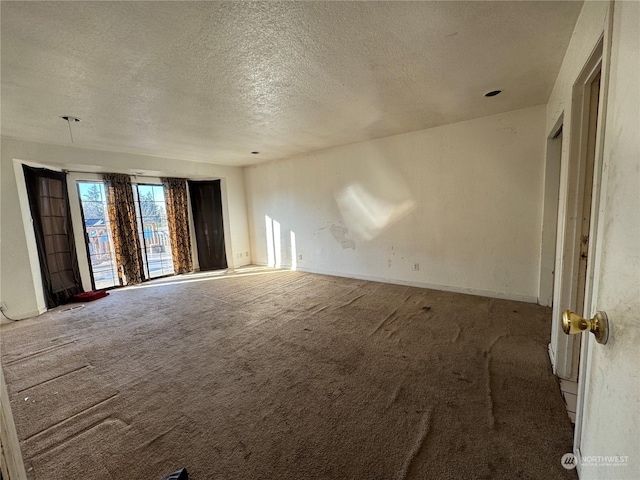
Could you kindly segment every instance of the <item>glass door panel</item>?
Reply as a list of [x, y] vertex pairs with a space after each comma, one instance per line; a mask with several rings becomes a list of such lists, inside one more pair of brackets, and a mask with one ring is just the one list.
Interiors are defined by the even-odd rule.
[[95, 289], [104, 289], [116, 286], [120, 286], [110, 225], [108, 215], [104, 183], [79, 181], [77, 184], [84, 222], [85, 236], [89, 258], [89, 264]]
[[174, 274], [171, 247], [166, 214], [166, 209], [164, 193], [164, 187], [160, 185], [136, 184], [133, 186], [136, 205], [136, 211], [140, 240], [143, 251], [143, 256], [145, 275], [148, 279]]

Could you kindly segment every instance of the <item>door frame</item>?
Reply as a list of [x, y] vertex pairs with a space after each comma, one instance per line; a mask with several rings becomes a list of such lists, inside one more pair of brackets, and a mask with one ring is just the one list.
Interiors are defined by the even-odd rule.
[[[556, 342], [549, 350], [556, 350], [552, 356], [554, 374], [561, 378], [578, 382], [578, 386], [573, 451], [577, 458], [577, 467], [580, 474], [582, 432], [588, 398], [590, 371], [589, 354], [595, 342], [589, 333], [580, 334], [580, 339], [573, 335], [564, 335], [561, 329], [561, 317], [564, 310], [582, 310], [590, 319], [596, 312], [594, 301], [597, 296], [598, 276], [601, 260], [601, 252], [599, 246], [602, 242], [603, 228], [601, 215], [605, 194], [604, 188], [606, 173], [603, 169], [604, 138], [609, 74], [612, 16], [613, 5], [610, 5], [603, 31], [573, 83], [571, 109], [560, 114], [559, 119], [565, 118], [564, 129], [570, 132], [562, 162], [556, 252], [556, 264], [553, 299], [552, 340]], [[587, 144], [589, 133], [589, 118], [591, 91], [591, 85], [597, 74], [601, 74], [594, 158], [587, 269], [583, 305], [577, 306], [577, 284], [580, 249], [579, 245], [581, 228], [580, 214], [584, 197], [584, 175], [587, 158]]]
[[86, 232], [80, 194], [79, 195], [78, 182], [103, 182], [101, 174], [69, 172], [67, 170], [67, 180], [71, 210], [72, 221], [74, 226], [74, 230], [76, 249], [80, 266], [80, 273], [85, 291], [94, 290], [95, 287], [92, 270], [90, 264], [90, 258], [86, 241]]
[[[538, 299], [538, 304], [551, 307], [553, 303], [557, 240], [559, 199], [560, 195], [560, 182], [562, 159], [564, 124], [564, 113], [561, 113], [547, 137], [545, 171], [543, 215], [542, 231]], [[549, 353], [553, 360], [555, 354], [550, 345]], [[552, 345], [556, 340], [552, 338]]]
[[91, 257], [89, 245], [89, 238], [86, 230], [86, 226], [84, 210], [82, 203], [82, 197], [80, 193], [80, 187], [79, 183], [84, 181], [77, 181], [73, 183], [75, 183], [76, 193], [78, 197], [80, 204], [80, 213], [82, 222], [83, 230], [84, 244], [86, 256], [88, 260], [90, 280], [91, 284], [91, 289], [92, 291], [96, 290], [95, 285], [95, 279], [93, 269], [91, 262]]
[[[73, 174], [69, 173], [68, 175], [69, 183], [75, 183], [75, 196], [77, 196], [78, 210], [80, 216], [82, 231], [82, 238], [84, 246], [84, 253], [86, 256], [86, 265], [91, 285], [91, 290], [96, 290], [96, 286], [89, 245], [89, 239], [86, 230], [86, 228], [83, 201], [80, 191], [80, 184], [85, 183], [104, 184], [104, 180], [98, 176], [93, 180], [83, 178], [75, 179], [75, 177], [70, 178]], [[109, 287], [101, 288], [101, 290], [108, 290], [121, 287], [123, 286], [121, 279], [118, 277], [118, 283]], [[113, 243], [112, 234], [109, 232], [110, 242], [110, 247], [113, 260], [115, 262], [115, 254], [113, 251]], [[83, 285], [85, 281], [82, 267], [81, 269], [81, 276], [83, 276]], [[78, 245], [78, 239], [76, 236], [76, 245]], [[74, 212], [72, 208], [72, 217], [73, 219]]]
[[[573, 381], [578, 381], [581, 337], [564, 334], [561, 329], [561, 318], [563, 310], [583, 311], [588, 313], [592, 296], [594, 247], [597, 243], [597, 237], [594, 230], [597, 224], [601, 172], [602, 164], [603, 102], [605, 90], [603, 68], [603, 57], [604, 37], [601, 36], [584, 65], [573, 86], [570, 118], [563, 126], [569, 134], [562, 160], [556, 250], [556, 261], [553, 298], [552, 343], [550, 349], [553, 353], [553, 371], [558, 377]], [[587, 159], [587, 146], [589, 131], [589, 119], [591, 82], [601, 73], [601, 89], [594, 163], [590, 228], [589, 259], [583, 305], [577, 305], [577, 283], [579, 264], [581, 224], [580, 220], [584, 196], [585, 170]], [[566, 115], [565, 111], [560, 118]]]
[[7, 480], [26, 480], [27, 478], [21, 450], [20, 442], [17, 433], [12, 412], [7, 386], [1, 365], [0, 366], [0, 449], [2, 453], [2, 464], [0, 469], [3, 476]]

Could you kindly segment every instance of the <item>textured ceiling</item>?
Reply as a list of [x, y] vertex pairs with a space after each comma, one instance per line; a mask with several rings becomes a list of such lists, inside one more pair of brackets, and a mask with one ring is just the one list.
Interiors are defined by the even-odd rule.
[[[83, 120], [72, 127], [76, 146], [180, 158], [227, 165], [243, 165], [411, 131], [546, 103], [581, 7], [581, 2], [66, 2], [1, 2], [1, 117], [2, 135], [47, 143], [70, 144], [69, 128], [59, 115], [75, 115]], [[493, 89], [503, 89], [503, 94], [487, 99], [482, 94]]]

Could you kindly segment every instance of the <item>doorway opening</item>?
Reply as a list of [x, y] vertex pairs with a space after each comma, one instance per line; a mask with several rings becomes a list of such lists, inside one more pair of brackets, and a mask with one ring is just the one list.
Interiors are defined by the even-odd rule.
[[[587, 86], [585, 94], [585, 130], [586, 136], [585, 149], [579, 174], [577, 203], [577, 213], [574, 240], [574, 262], [573, 295], [575, 300], [571, 309], [583, 317], [589, 317], [588, 307], [585, 302], [587, 296], [589, 263], [589, 249], [592, 220], [592, 207], [594, 180], [594, 170], [596, 151], [598, 108], [601, 76], [599, 68], [595, 76]], [[569, 416], [575, 424], [578, 401], [578, 391], [580, 352], [582, 340], [582, 335], [576, 335], [571, 349], [568, 353], [572, 354], [572, 367], [574, 371], [571, 378], [560, 378], [561, 390]]]
[[592, 200], [598, 121], [598, 115], [601, 80], [601, 73], [599, 68], [595, 77], [589, 85], [588, 115], [586, 157], [583, 182], [582, 203], [579, 207], [581, 214], [579, 221], [579, 227], [580, 231], [579, 238], [578, 275], [576, 283], [576, 313], [584, 317], [590, 315], [584, 303], [587, 291], [587, 278], [591, 224]]
[[558, 220], [558, 213], [560, 189], [560, 179], [563, 137], [563, 117], [561, 117], [547, 140], [547, 150], [545, 170], [545, 182], [541, 249], [538, 303], [544, 306], [553, 306], [553, 299], [556, 256], [556, 251]]

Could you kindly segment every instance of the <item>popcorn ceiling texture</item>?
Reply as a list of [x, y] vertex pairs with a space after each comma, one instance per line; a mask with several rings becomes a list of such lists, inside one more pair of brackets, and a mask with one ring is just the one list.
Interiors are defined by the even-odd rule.
[[[44, 143], [70, 144], [69, 128], [58, 116], [71, 114], [83, 120], [72, 126], [75, 146], [144, 154], [227, 165], [242, 166], [547, 103], [583, 2], [242, 2], [2, 2], [2, 135]], [[489, 100], [483, 94], [498, 87], [504, 92]]]
[[550, 309], [531, 304], [291, 271], [250, 269], [231, 274], [197, 274], [173, 277], [111, 292], [110, 296], [75, 310], [60, 308], [36, 318], [2, 326], [2, 360], [29, 479], [156, 479], [185, 466], [194, 480], [275, 478], [280, 479], [507, 479], [577, 478], [575, 472], [563, 469], [559, 458], [572, 449], [572, 430], [547, 355]]

